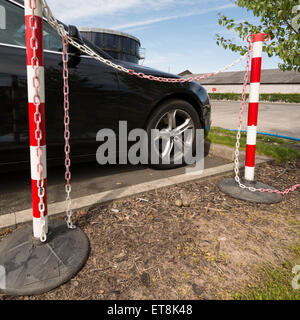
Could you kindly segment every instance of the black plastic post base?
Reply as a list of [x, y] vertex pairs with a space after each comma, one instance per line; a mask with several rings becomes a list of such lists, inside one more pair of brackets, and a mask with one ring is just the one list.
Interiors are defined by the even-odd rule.
[[47, 235], [47, 240], [44, 244], [32, 237], [32, 228], [29, 224], [16, 231], [0, 242], [0, 292], [9, 295], [28, 295], [41, 294], [51, 290], [66, 282], [76, 275], [84, 265], [88, 257], [89, 251], [89, 243], [87, 237], [80, 228], [72, 229], [68, 229], [65, 221], [59, 220], [49, 221], [49, 232]]
[[[252, 191], [246, 189], [242, 189], [236, 181], [232, 178], [228, 178], [220, 181], [219, 184], [219, 188], [221, 191], [234, 198], [250, 202], [257, 203], [261, 203], [268, 204], [277, 203], [282, 201], [282, 195], [275, 193], [262, 192], [256, 191], [252, 192]], [[241, 180], [242, 184], [249, 187], [268, 189], [275, 189], [268, 185], [256, 181], [250, 182], [252, 181]]]

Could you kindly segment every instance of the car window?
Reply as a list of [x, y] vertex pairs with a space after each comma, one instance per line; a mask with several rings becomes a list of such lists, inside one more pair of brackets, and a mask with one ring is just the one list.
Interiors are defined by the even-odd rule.
[[62, 51], [62, 39], [52, 27], [44, 21], [43, 24], [43, 39], [44, 49], [48, 50], [57, 51]]
[[[0, 15], [1, 19], [0, 36], [0, 43], [22, 46], [26, 46], [25, 37], [25, 28], [24, 9], [5, 0], [0, 0]], [[58, 51], [62, 51], [62, 41], [58, 34], [43, 20], [43, 25], [44, 49], [47, 50]], [[5, 18], [2, 21], [2, 15]]]
[[1, 30], [5, 30], [6, 28], [6, 11], [4, 7], [5, 6], [1, 6], [0, 4], [0, 28]]

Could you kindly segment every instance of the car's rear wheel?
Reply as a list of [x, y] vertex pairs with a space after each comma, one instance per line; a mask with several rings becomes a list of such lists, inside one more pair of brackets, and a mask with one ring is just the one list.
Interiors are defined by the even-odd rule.
[[[191, 148], [194, 152], [195, 146], [196, 129], [201, 129], [201, 123], [198, 115], [194, 107], [189, 103], [183, 100], [179, 100], [169, 100], [158, 107], [152, 114], [149, 119], [147, 127], [147, 131], [149, 143], [149, 161], [152, 166], [158, 169], [169, 169], [178, 167], [184, 164], [184, 148]], [[150, 138], [152, 129], [159, 130], [159, 136], [154, 137], [152, 144]], [[153, 152], [160, 163], [155, 163], [151, 162], [151, 153], [153, 158]], [[183, 134], [186, 132], [185, 140]]]

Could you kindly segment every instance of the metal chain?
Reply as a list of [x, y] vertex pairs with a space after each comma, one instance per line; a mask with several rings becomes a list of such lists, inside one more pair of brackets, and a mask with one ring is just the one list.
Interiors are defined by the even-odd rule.
[[62, 37], [63, 47], [63, 54], [62, 58], [63, 62], [63, 76], [64, 84], [63, 88], [64, 100], [64, 124], [65, 132], [64, 130], [65, 147], [64, 152], [65, 150], [65, 167], [66, 169], [65, 174], [65, 178], [66, 182], [65, 189], [67, 195], [66, 198], [66, 205], [67, 225], [69, 229], [75, 229], [76, 227], [72, 222], [72, 212], [71, 208], [72, 200], [70, 195], [71, 191], [71, 186], [70, 182], [71, 176], [70, 167], [71, 163], [70, 156], [70, 146], [69, 142], [70, 136], [69, 123], [70, 125], [69, 108], [69, 86], [68, 81], [69, 77], [68, 68], [68, 39], [67, 35]]
[[30, 0], [30, 8], [32, 9], [31, 16], [29, 22], [30, 27], [32, 31], [32, 35], [30, 41], [30, 46], [33, 52], [31, 60], [31, 65], [33, 69], [34, 73], [33, 82], [34, 91], [33, 103], [35, 107], [34, 119], [36, 126], [35, 134], [35, 138], [37, 142], [37, 149], [36, 149], [38, 161], [37, 166], [38, 177], [37, 181], [37, 185], [39, 201], [38, 208], [40, 213], [41, 223], [41, 230], [40, 241], [44, 243], [47, 239], [46, 232], [46, 225], [44, 213], [45, 213], [45, 207], [44, 200], [45, 192], [43, 176], [43, 171], [42, 156], [43, 154], [41, 144], [42, 136], [42, 132], [40, 126], [42, 120], [41, 115], [40, 109], [41, 101], [39, 94], [40, 82], [38, 71], [39, 71], [39, 60], [37, 56], [38, 44], [38, 40], [36, 36], [37, 28], [37, 20], [35, 15], [36, 3], [37, 0]]
[[215, 72], [210, 72], [212, 73], [197, 76], [193, 77], [183, 78], [172, 78], [158, 77], [151, 75], [147, 75], [141, 72], [137, 72], [133, 70], [129, 70], [129, 74], [132, 75], [136, 76], [143, 79], [146, 79], [154, 81], [163, 82], [178, 83], [182, 83], [194, 81], [199, 81], [202, 79], [206, 79], [216, 75], [222, 72], [224, 72], [237, 64], [246, 58], [247, 54], [244, 55], [240, 57], [232, 63], [222, 68]]
[[47, 0], [41, 0], [43, 8], [43, 13], [51, 27], [62, 37], [67, 37], [70, 45], [72, 45], [82, 52], [107, 65], [119, 71], [125, 72], [125, 73], [139, 77], [139, 78], [154, 81], [172, 83], [181, 83], [190, 82], [195, 80], [197, 81], [211, 77], [217, 74], [225, 71], [234, 66], [246, 58], [247, 54], [240, 57], [232, 63], [226, 66], [215, 72], [214, 72], [200, 76], [185, 78], [173, 78], [159, 77], [152, 75], [147, 75], [141, 72], [137, 72], [134, 70], [126, 68], [120, 65], [116, 64], [111, 61], [106, 59], [101, 56], [84, 44], [80, 44], [70, 37], [62, 24], [59, 24], [53, 15], [46, 1]]
[[249, 186], [247, 186], [241, 183], [239, 175], [239, 151], [241, 134], [241, 130], [243, 118], [243, 113], [245, 105], [246, 95], [246, 89], [248, 80], [250, 60], [250, 57], [252, 49], [251, 43], [249, 41], [249, 46], [247, 56], [247, 61], [246, 68], [243, 85], [242, 98], [240, 107], [239, 118], [239, 124], [236, 137], [236, 144], [234, 156], [234, 164], [235, 180], [239, 185], [240, 188], [250, 190], [248, 191], [255, 192], [262, 192], [275, 193], [284, 195], [290, 192], [295, 190], [300, 187], [300, 184], [297, 184], [290, 188], [286, 189], [282, 191], [275, 189], [271, 189], [257, 188]]
[[[241, 131], [243, 118], [243, 114], [245, 105], [246, 97], [246, 91], [248, 80], [250, 61], [252, 46], [250, 42], [249, 43], [247, 55], [247, 60], [244, 78], [243, 82], [242, 97], [240, 106], [239, 117], [239, 123], [236, 138], [236, 143], [234, 155], [234, 164], [235, 180], [239, 185], [242, 189], [248, 188], [240, 182], [239, 171], [239, 151], [240, 145]], [[249, 187], [253, 189], [255, 188]]]

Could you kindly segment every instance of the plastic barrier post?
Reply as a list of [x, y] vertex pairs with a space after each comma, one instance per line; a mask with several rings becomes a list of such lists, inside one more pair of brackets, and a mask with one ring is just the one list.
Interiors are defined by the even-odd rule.
[[249, 95], [248, 118], [247, 135], [246, 148], [245, 171], [244, 179], [248, 181], [254, 181], [255, 159], [256, 138], [259, 97], [260, 82], [262, 61], [262, 51], [264, 39], [264, 34], [255, 34], [252, 39], [253, 46], [251, 67], [250, 86]]
[[[27, 0], [24, 2], [25, 8], [26, 42], [27, 56], [27, 80], [28, 96], [29, 118], [30, 151], [31, 173], [32, 196], [33, 214], [33, 234], [35, 238], [40, 238], [42, 231], [42, 224], [41, 213], [39, 207], [40, 199], [38, 195], [39, 190], [38, 185], [39, 176], [38, 167], [38, 153], [39, 143], [42, 153], [41, 162], [42, 168], [41, 183], [44, 189], [44, 195], [42, 200], [44, 205], [45, 232], [48, 233], [47, 199], [46, 191], [47, 185], [46, 143], [45, 118], [45, 98], [44, 75], [44, 62], [42, 29], [43, 31], [42, 18], [42, 8], [40, 0]], [[38, 64], [38, 81], [33, 68], [33, 64]], [[34, 38], [32, 34], [32, 27], [35, 24], [36, 29]], [[34, 11], [34, 20], [32, 20], [32, 8], [33, 4], [36, 8]], [[38, 87], [38, 97], [37, 97], [34, 84]], [[39, 113], [37, 113], [36, 105], [38, 105]], [[39, 128], [37, 128], [37, 120], [39, 123]], [[40, 136], [40, 142], [37, 140]], [[32, 49], [36, 47], [36, 51]]]
[[[219, 189], [223, 192], [234, 198], [256, 203], [264, 203], [268, 204], [280, 202], [282, 199], [282, 195], [274, 192], [270, 193], [257, 191], [259, 189], [275, 189], [272, 187], [259, 182], [255, 181], [254, 177], [255, 161], [256, 135], [257, 131], [257, 123], [259, 99], [259, 93], [261, 72], [263, 43], [266, 35], [262, 33], [261, 33], [248, 36], [247, 40], [252, 37], [251, 41], [253, 45], [251, 68], [249, 98], [248, 119], [247, 134], [245, 168], [244, 179], [242, 179], [243, 189], [238, 183], [235, 178], [230, 178], [224, 179], [219, 182]], [[250, 189], [255, 189], [255, 191], [251, 191]]]

